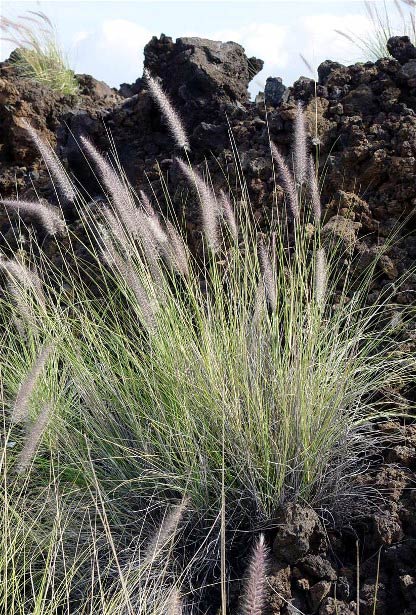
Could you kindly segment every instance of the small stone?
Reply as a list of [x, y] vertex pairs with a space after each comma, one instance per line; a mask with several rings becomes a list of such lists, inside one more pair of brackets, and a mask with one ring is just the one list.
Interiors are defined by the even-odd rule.
[[264, 95], [266, 104], [272, 106], [278, 106], [282, 101], [285, 93], [287, 89], [285, 85], [283, 85], [281, 77], [267, 77]]
[[282, 558], [289, 563], [295, 563], [309, 552], [311, 539], [314, 535], [318, 537], [318, 540], [322, 540], [323, 533], [318, 515], [311, 508], [303, 508], [297, 504], [289, 504], [283, 512], [280, 526], [273, 544], [273, 551], [278, 559]]
[[388, 279], [393, 280], [398, 277], [398, 272], [397, 268], [395, 264], [388, 255], [382, 255], [379, 260], [380, 267], [387, 277]]
[[307, 591], [310, 589], [310, 585], [309, 580], [305, 578], [301, 578], [296, 581], [296, 584], [299, 589], [303, 591]]
[[338, 578], [336, 572], [332, 566], [329, 561], [318, 555], [313, 555], [309, 554], [301, 560], [297, 564], [301, 571], [307, 574], [312, 577], [319, 579], [325, 579], [334, 581]]
[[416, 578], [408, 574], [407, 574], [400, 576], [400, 584], [403, 590], [407, 590], [412, 587], [416, 586]]
[[352, 604], [352, 603], [349, 604], [343, 601], [342, 601], [329, 597], [324, 600], [324, 601], [321, 605], [319, 611], [319, 615], [356, 615], [356, 610]]
[[394, 58], [400, 62], [400, 64], [404, 64], [408, 61], [416, 58], [416, 48], [411, 42], [408, 36], [396, 36], [389, 39], [387, 43], [387, 48], [389, 52]]
[[309, 593], [312, 607], [314, 611], [318, 608], [324, 598], [329, 594], [331, 587], [331, 582], [323, 580], [317, 583], [310, 588]]

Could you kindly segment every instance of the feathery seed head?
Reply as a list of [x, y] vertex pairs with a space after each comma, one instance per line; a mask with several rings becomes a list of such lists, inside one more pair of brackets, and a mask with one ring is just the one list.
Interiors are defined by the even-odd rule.
[[266, 592], [267, 556], [267, 551], [263, 534], [261, 534], [253, 550], [249, 564], [247, 577], [245, 585], [242, 603], [242, 611], [243, 615], [262, 615], [265, 604]]
[[262, 276], [264, 289], [269, 305], [273, 312], [277, 309], [277, 299], [275, 277], [274, 278], [273, 268], [269, 256], [262, 240], [260, 239], [258, 243], [258, 254]]
[[298, 219], [300, 214], [299, 209], [298, 195], [295, 183], [292, 175], [282, 156], [274, 143], [271, 143], [271, 149], [273, 158], [276, 162], [283, 186], [289, 202], [289, 206], [293, 217], [296, 221]]
[[30, 125], [28, 121], [24, 119], [21, 123], [30, 136], [42, 157], [48, 169], [61, 191], [68, 201], [74, 201], [76, 197], [76, 193], [58, 157], [50, 145], [42, 140], [35, 129]]
[[144, 322], [149, 331], [153, 331], [156, 326], [155, 313], [156, 307], [150, 300], [148, 295], [142, 283], [129, 258], [123, 258], [116, 249], [110, 236], [105, 228], [101, 226], [102, 250], [102, 256], [109, 268], [117, 273], [134, 295]]
[[0, 256], [0, 267], [6, 271], [9, 277], [8, 284], [8, 288], [15, 301], [19, 311], [19, 315], [25, 319], [29, 323], [33, 321], [32, 305], [29, 296], [33, 296], [36, 300], [37, 304], [43, 308], [46, 308], [46, 301], [41, 280], [37, 272], [28, 268], [24, 263], [20, 262], [16, 259], [12, 259], [6, 260]]
[[172, 223], [167, 219], [166, 224], [171, 243], [171, 252], [174, 264], [179, 273], [185, 277], [189, 276], [189, 259], [187, 249], [182, 237]]
[[308, 176], [308, 183], [311, 201], [315, 224], [319, 225], [321, 218], [322, 213], [321, 208], [321, 201], [319, 189], [317, 180], [316, 175], [315, 165], [312, 156], [309, 157]]
[[28, 418], [30, 400], [36, 385], [38, 379], [46, 363], [52, 352], [53, 348], [51, 345], [47, 345], [42, 348], [31, 369], [22, 381], [19, 388], [15, 401], [11, 416], [11, 420], [12, 424], [20, 423]]
[[256, 291], [254, 305], [253, 315], [252, 322], [254, 330], [258, 328], [261, 322], [265, 308], [265, 300], [266, 300], [264, 284], [263, 280], [259, 280]]
[[323, 305], [325, 298], [326, 291], [327, 285], [327, 267], [326, 254], [324, 248], [319, 248], [316, 253], [315, 270], [315, 288], [316, 300], [319, 305]]
[[182, 159], [175, 158], [182, 172], [190, 184], [194, 186], [199, 197], [201, 206], [204, 232], [208, 246], [213, 252], [217, 251], [219, 246], [218, 225], [218, 207], [215, 196], [211, 189], [198, 172], [188, 166]]
[[153, 563], [158, 557], [169, 542], [175, 537], [186, 510], [189, 505], [189, 498], [184, 497], [178, 505], [174, 506], [170, 512], [166, 514], [161, 524], [156, 533], [147, 546], [145, 554], [145, 563]]
[[169, 594], [167, 607], [166, 610], [167, 615], [181, 615], [183, 611], [182, 597], [179, 591], [176, 587], [173, 587]]
[[168, 126], [172, 136], [177, 145], [187, 151], [191, 150], [190, 149], [189, 141], [184, 128], [178, 114], [172, 105], [167, 95], [157, 81], [151, 75], [148, 69], [144, 69], [144, 75], [153, 99], [157, 104]]
[[308, 158], [307, 145], [307, 140], [305, 118], [301, 102], [298, 101], [296, 109], [294, 137], [294, 152], [295, 174], [296, 181], [300, 186], [305, 181], [307, 173], [307, 162]]
[[152, 216], [155, 215], [154, 209], [147, 194], [142, 190], [140, 190], [139, 193], [140, 199], [140, 203], [142, 206], [144, 211], [148, 216]]
[[40, 201], [36, 202], [15, 200], [3, 199], [0, 203], [6, 207], [16, 211], [19, 216], [21, 212], [37, 219], [43, 226], [50, 235], [61, 234], [65, 234], [67, 230], [66, 224], [57, 208], [49, 204], [46, 204]]
[[107, 189], [115, 210], [123, 223], [127, 231], [134, 237], [138, 235], [138, 224], [137, 209], [130, 193], [128, 189], [110, 165], [86, 137], [82, 136], [79, 138], [85, 150], [96, 166], [101, 179]]
[[17, 474], [23, 473], [29, 466], [36, 453], [38, 446], [47, 426], [53, 408], [51, 403], [46, 403], [36, 419], [27, 433], [23, 448], [19, 454], [16, 461], [15, 470]]
[[238, 239], [238, 229], [236, 220], [232, 205], [229, 198], [221, 188], [220, 193], [220, 202], [222, 210], [232, 236], [236, 242]]

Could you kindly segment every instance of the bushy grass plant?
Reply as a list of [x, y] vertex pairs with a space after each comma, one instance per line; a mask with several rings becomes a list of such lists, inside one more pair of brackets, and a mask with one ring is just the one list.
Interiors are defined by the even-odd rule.
[[[126, 565], [131, 583], [144, 587], [134, 548], [121, 549], [113, 537], [114, 528], [128, 545], [135, 544], [140, 516], [186, 501], [190, 531], [182, 543], [189, 557], [189, 539], [194, 566], [220, 564], [223, 582], [225, 578], [225, 545], [242, 530], [272, 526], [280, 507], [293, 500], [345, 516], [354, 491], [355, 476], [365, 468], [377, 445], [375, 422], [392, 413], [380, 402], [380, 392], [404, 386], [414, 375], [414, 361], [396, 341], [394, 326], [384, 314], [388, 293], [377, 303], [367, 301], [377, 266], [377, 258], [361, 276], [353, 276], [354, 262], [339, 242], [325, 232], [315, 167], [309, 155], [304, 114], [298, 105], [292, 167], [271, 142], [271, 164], [285, 192], [285, 203], [275, 201], [269, 232], [257, 228], [243, 178], [238, 195], [229, 190], [216, 193], [208, 174], [203, 175], [190, 163], [189, 143], [169, 100], [158, 100], [174, 138], [185, 154], [176, 161], [178, 173], [201, 208], [201, 246], [193, 255], [171, 209], [166, 217], [143, 191], [137, 196], [120, 169], [102, 156], [88, 140], [82, 137], [80, 146], [100, 182], [107, 200], [98, 208], [75, 188], [68, 191], [68, 179], [58, 164], [49, 167], [59, 191], [77, 207], [84, 224], [84, 238], [73, 236], [58, 207], [50, 209], [52, 235], [66, 233], [67, 257], [59, 270], [40, 249], [31, 264], [4, 258], [1, 262], [10, 292], [3, 303], [5, 362], [2, 387], [5, 393], [5, 429], [18, 430], [16, 415], [30, 424], [18, 448], [22, 452], [36, 433], [22, 467], [16, 452], [9, 465], [22, 479], [31, 471], [36, 481], [56, 458], [68, 483], [92, 493], [120, 586], [128, 614], [134, 593], [122, 573]], [[75, 242], [85, 241], [88, 263], [75, 258], [71, 249]], [[4, 205], [23, 215], [34, 207], [9, 201]], [[160, 86], [149, 89], [156, 98], [165, 96]], [[50, 403], [47, 418], [42, 414], [45, 403]]]
[[3, 33], [2, 39], [14, 43], [17, 48], [13, 53], [11, 58], [14, 65], [23, 77], [34, 80], [63, 95], [78, 95], [78, 83], [74, 73], [71, 69], [59, 42], [53, 25], [47, 16], [41, 12], [29, 11], [17, 21], [1, 17], [0, 22], [0, 28]]
[[376, 61], [381, 58], [391, 56], [387, 46], [388, 40], [394, 36], [408, 36], [412, 43], [416, 44], [416, 3], [412, 0], [383, 0], [383, 3], [371, 2], [364, 2], [366, 12], [371, 23], [371, 31], [365, 36], [358, 36], [351, 32], [346, 32], [337, 30], [338, 34], [350, 40], [360, 52], [362, 61]]

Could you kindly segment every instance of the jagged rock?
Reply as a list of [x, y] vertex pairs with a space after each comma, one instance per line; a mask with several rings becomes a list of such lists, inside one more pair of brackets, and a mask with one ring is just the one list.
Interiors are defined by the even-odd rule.
[[91, 75], [85, 74], [78, 74], [76, 75], [79, 85], [80, 93], [90, 98], [95, 101], [103, 100], [111, 104], [113, 104], [119, 100], [119, 96], [116, 90], [108, 86], [105, 82], [94, 79]]
[[121, 83], [118, 92], [122, 97], [126, 98], [130, 98], [138, 94], [145, 84], [143, 78], [138, 78], [133, 84]]
[[321, 556], [317, 555], [309, 554], [297, 562], [297, 567], [305, 574], [316, 579], [324, 579], [332, 581], [336, 581], [337, 575], [333, 567], [329, 561]]
[[394, 36], [388, 40], [387, 44], [387, 48], [389, 52], [400, 64], [404, 64], [408, 61], [412, 59], [416, 59], [416, 48], [411, 42], [408, 36]]
[[361, 223], [352, 220], [339, 215], [337, 215], [330, 218], [330, 219], [325, 225], [322, 230], [322, 235], [324, 240], [328, 246], [336, 247], [351, 254], [356, 244], [358, 231], [361, 227]]
[[356, 615], [356, 604], [352, 602], [348, 603], [332, 598], [326, 598], [319, 610], [319, 615]]
[[413, 87], [416, 85], [416, 59], [412, 59], [403, 64], [398, 74], [398, 78], [404, 81], [406, 81], [408, 86]]
[[332, 72], [338, 69], [342, 69], [345, 67], [341, 64], [330, 60], [326, 60], [320, 64], [317, 70], [318, 70], [319, 83], [324, 84]]
[[291, 587], [291, 571], [290, 566], [280, 564], [276, 561], [273, 560], [270, 573], [267, 577], [267, 601], [273, 612], [278, 613], [283, 606], [292, 598]]
[[265, 89], [264, 94], [265, 103], [268, 105], [277, 107], [284, 100], [287, 89], [283, 84], [281, 77], [274, 78], [269, 76], [266, 81]]
[[317, 514], [311, 508], [303, 508], [296, 504], [289, 504], [281, 514], [281, 522], [273, 544], [273, 551], [276, 557], [289, 563], [295, 563], [308, 553], [311, 547], [311, 543], [315, 543], [320, 548], [324, 539], [323, 531]]
[[263, 62], [255, 58], [247, 58], [241, 45], [233, 42], [223, 42], [193, 37], [186, 37], [178, 38], [174, 44], [171, 38], [162, 34], [159, 39], [155, 37], [147, 44], [144, 51], [145, 59], [145, 67], [149, 69], [152, 74], [161, 78], [166, 89], [175, 99], [187, 102], [195, 100], [205, 104], [211, 100], [227, 99], [233, 101], [248, 102], [248, 85], [250, 81], [263, 67]]
[[310, 588], [309, 593], [312, 608], [315, 612], [323, 600], [329, 593], [331, 588], [331, 583], [325, 580], [321, 580], [315, 584]]

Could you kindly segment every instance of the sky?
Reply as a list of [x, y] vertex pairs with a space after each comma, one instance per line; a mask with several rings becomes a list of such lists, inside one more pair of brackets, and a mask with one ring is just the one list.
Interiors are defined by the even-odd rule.
[[[362, 0], [227, 0], [139, 0], [121, 1], [117, 0], [37, 1], [1, 0], [1, 15], [12, 19], [31, 11], [44, 11], [53, 22], [71, 65], [76, 72], [90, 74], [114, 87], [124, 82], [131, 83], [142, 74], [144, 45], [155, 35], [165, 34], [175, 39], [181, 36], [196, 36], [224, 41], [232, 40], [243, 45], [248, 56], [255, 56], [265, 61], [264, 68], [249, 86], [252, 95], [263, 89], [267, 76], [281, 77], [286, 85], [291, 85], [300, 75], [315, 76], [311, 73], [325, 58], [348, 64], [363, 59], [363, 53], [350, 41], [335, 31], [339, 30], [350, 36], [358, 36], [368, 40], [373, 27]], [[392, 26], [399, 26], [400, 18], [393, 0], [374, 0], [370, 4], [382, 11], [384, 1]], [[13, 48], [12, 43], [0, 40], [0, 60], [7, 58]], [[306, 66], [300, 55], [306, 58], [310, 68]]]

